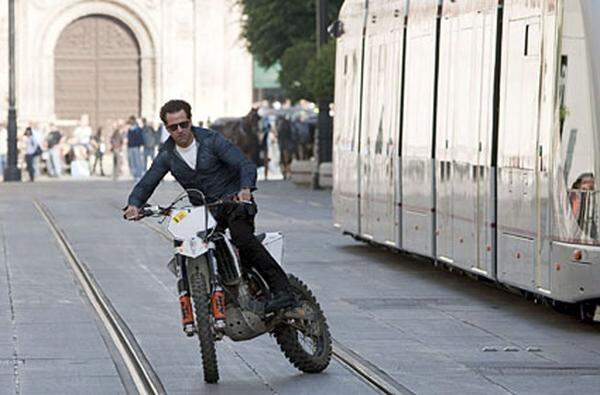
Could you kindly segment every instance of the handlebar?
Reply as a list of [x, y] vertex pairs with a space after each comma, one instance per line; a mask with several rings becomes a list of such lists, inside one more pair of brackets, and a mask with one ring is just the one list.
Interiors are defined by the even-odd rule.
[[171, 209], [167, 207], [155, 206], [148, 206], [141, 208], [139, 211], [139, 217], [141, 218], [155, 216], [166, 216], [170, 214]]
[[[156, 205], [152, 206], [148, 205], [143, 207], [139, 209], [139, 215], [137, 219], [142, 219], [148, 217], [170, 216], [173, 207], [171, 206], [165, 207]], [[215, 207], [221, 205], [229, 205], [252, 204], [252, 201], [241, 201], [230, 199], [220, 199], [211, 203], [207, 203], [204, 207]]]

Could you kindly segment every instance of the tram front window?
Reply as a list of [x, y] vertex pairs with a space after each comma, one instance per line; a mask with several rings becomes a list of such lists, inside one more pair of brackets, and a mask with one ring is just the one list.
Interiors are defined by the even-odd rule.
[[554, 158], [553, 164], [554, 180], [552, 189], [553, 215], [552, 236], [554, 240], [577, 244], [600, 245], [600, 184], [596, 186], [596, 175], [600, 174], [600, 114], [598, 110], [600, 102], [600, 41], [598, 19], [600, 15], [600, 3], [594, 0], [564, 1], [563, 28], [560, 47], [558, 75], [557, 102], [560, 117], [553, 144]]

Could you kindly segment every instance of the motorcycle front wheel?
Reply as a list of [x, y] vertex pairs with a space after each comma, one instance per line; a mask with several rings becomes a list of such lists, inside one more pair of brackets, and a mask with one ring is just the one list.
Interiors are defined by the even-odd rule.
[[219, 379], [218, 365], [213, 331], [211, 323], [210, 300], [204, 277], [201, 273], [197, 273], [191, 279], [192, 296], [195, 312], [196, 327], [199, 340], [203, 366], [204, 380], [208, 383], [217, 383]]
[[304, 311], [304, 319], [294, 319], [275, 328], [274, 333], [276, 340], [287, 359], [299, 370], [306, 373], [318, 373], [326, 369], [330, 362], [332, 351], [331, 337], [324, 313], [310, 289], [298, 278], [293, 275], [288, 275], [290, 287], [298, 299]]

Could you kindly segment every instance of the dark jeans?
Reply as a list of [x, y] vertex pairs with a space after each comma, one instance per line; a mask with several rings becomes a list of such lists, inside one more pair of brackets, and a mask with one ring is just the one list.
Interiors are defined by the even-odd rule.
[[92, 172], [90, 173], [95, 174], [96, 172], [96, 166], [99, 164], [101, 176], [104, 176], [103, 163], [103, 156], [104, 154], [100, 152], [96, 152], [95, 155], [95, 159], [92, 168]]
[[155, 147], [144, 147], [143, 150], [143, 167], [145, 172], [148, 168], [148, 163], [153, 160], [154, 160], [156, 151]]
[[239, 251], [242, 264], [248, 267], [254, 267], [267, 282], [272, 292], [279, 293], [287, 290], [289, 286], [287, 276], [283, 270], [257, 238], [254, 235], [255, 230], [254, 219], [257, 209], [254, 203], [250, 205], [243, 204], [237, 205], [228, 205], [220, 206], [213, 210], [213, 214], [218, 223], [218, 227], [223, 230], [229, 228], [233, 243], [235, 244]]
[[25, 156], [27, 172], [28, 172], [30, 181], [33, 182], [35, 177], [35, 166], [34, 162], [35, 158], [35, 155], [31, 154], [26, 154]]

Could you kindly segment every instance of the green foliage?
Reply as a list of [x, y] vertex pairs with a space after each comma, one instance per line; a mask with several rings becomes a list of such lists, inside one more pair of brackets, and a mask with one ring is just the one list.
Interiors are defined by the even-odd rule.
[[280, 62], [281, 66], [281, 70], [279, 76], [279, 81], [289, 98], [293, 101], [297, 101], [304, 98], [309, 100], [312, 95], [306, 81], [307, 67], [311, 60], [315, 58], [316, 50], [316, 45], [310, 42], [303, 41], [285, 50]]
[[282, 56], [286, 49], [292, 46], [294, 42], [315, 40], [315, 0], [239, 0], [245, 16], [242, 23], [242, 36], [246, 39], [249, 50], [262, 66], [269, 67], [275, 64]]
[[305, 75], [304, 80], [311, 94], [310, 100], [315, 101], [318, 99], [326, 99], [333, 102], [335, 75], [335, 66], [336, 46], [334, 40], [330, 40], [326, 45], [322, 46], [318, 54], [309, 61]]
[[[238, 0], [244, 16], [242, 23], [242, 37], [246, 40], [249, 51], [262, 66], [269, 67], [280, 61], [282, 67], [279, 77], [282, 86], [291, 99], [296, 100], [300, 98], [314, 99], [322, 95], [333, 97], [334, 52], [334, 44], [327, 45], [324, 49], [326, 54], [316, 57], [316, 0]], [[329, 6], [329, 21], [334, 21], [344, 0], [328, 0]], [[327, 69], [328, 64], [331, 68]]]

